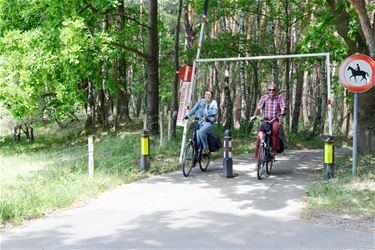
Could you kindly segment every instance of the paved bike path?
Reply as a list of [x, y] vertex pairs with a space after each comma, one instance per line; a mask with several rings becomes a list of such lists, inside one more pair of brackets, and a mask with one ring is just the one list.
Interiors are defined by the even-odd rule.
[[304, 223], [299, 220], [304, 192], [307, 186], [312, 180], [315, 167], [321, 163], [322, 152], [317, 150], [289, 151], [275, 163], [272, 175], [262, 181], [257, 180], [256, 174], [255, 161], [248, 159], [249, 155], [234, 156], [234, 171], [238, 176], [231, 179], [222, 178], [222, 159], [216, 160], [206, 172], [201, 172], [196, 166], [188, 178], [183, 177], [181, 171], [154, 177], [113, 189], [90, 201], [83, 207], [68, 209], [10, 230], [1, 236], [1, 249], [126, 249], [130, 248], [135, 249], [373, 249], [375, 245], [374, 234], [331, 227]]

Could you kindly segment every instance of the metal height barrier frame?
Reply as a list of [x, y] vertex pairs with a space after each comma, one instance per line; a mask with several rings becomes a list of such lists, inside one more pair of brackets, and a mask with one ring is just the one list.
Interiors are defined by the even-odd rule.
[[[193, 63], [193, 68], [190, 93], [194, 90], [196, 79], [196, 68], [199, 63], [215, 62], [236, 61], [258, 60], [279, 59], [296, 58], [315, 57], [325, 57], [326, 68], [327, 72], [327, 87], [328, 121], [328, 130], [330, 136], [334, 135], [333, 134], [332, 129], [332, 110], [331, 103], [332, 105], [331, 94], [331, 88], [330, 65], [330, 53], [320, 53], [300, 54], [282, 55], [260, 56], [241, 57], [223, 58], [213, 58], [199, 59], [202, 40], [203, 35], [204, 25], [206, 21], [204, 15], [202, 19], [203, 19], [199, 41], [198, 48], [197, 56]], [[184, 128], [180, 154], [180, 163], [182, 162], [183, 150], [186, 144], [187, 124], [185, 124]]]

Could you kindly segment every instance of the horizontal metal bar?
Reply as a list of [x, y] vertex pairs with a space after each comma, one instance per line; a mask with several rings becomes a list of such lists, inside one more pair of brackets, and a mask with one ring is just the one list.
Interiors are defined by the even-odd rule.
[[273, 59], [296, 58], [310, 57], [325, 56], [329, 56], [329, 53], [312, 53], [310, 54], [299, 54], [283, 55], [263, 56], [242, 57], [222, 58], [214, 58], [196, 59], [196, 60], [198, 63], [203, 62], [207, 62], [226, 61], [234, 61], [253, 60]]

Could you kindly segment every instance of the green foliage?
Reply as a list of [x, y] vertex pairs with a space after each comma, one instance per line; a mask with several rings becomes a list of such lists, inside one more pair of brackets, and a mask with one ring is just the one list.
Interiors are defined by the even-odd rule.
[[[340, 38], [335, 35], [335, 31], [334, 20], [331, 12], [325, 9], [320, 10], [322, 11], [317, 12], [317, 23], [308, 24], [307, 31], [303, 33], [299, 43], [297, 45], [296, 49], [296, 53], [319, 53], [325, 51], [329, 52], [331, 57], [333, 60], [342, 61], [347, 55], [348, 49], [344, 41]], [[315, 59], [309, 59], [312, 60], [317, 60]]]

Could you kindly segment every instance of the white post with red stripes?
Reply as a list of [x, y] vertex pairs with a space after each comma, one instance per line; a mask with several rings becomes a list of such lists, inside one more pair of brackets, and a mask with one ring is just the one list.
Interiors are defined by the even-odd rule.
[[[201, 20], [201, 28], [198, 43], [198, 47], [197, 51], [196, 58], [193, 63], [192, 74], [191, 82], [190, 87], [189, 106], [191, 101], [191, 96], [193, 93], [195, 87], [196, 77], [197, 64], [200, 57], [201, 50], [203, 38], [204, 36], [204, 29], [207, 22], [207, 17], [206, 19], [208, 8], [208, 0], [205, 0], [204, 12], [202, 17]], [[182, 141], [181, 146], [179, 162], [182, 163], [184, 149], [185, 147], [187, 136], [187, 121], [184, 126]]]
[[232, 139], [231, 132], [228, 128], [224, 133], [224, 150], [223, 169], [223, 174], [225, 178], [233, 178], [233, 169], [232, 150]]

